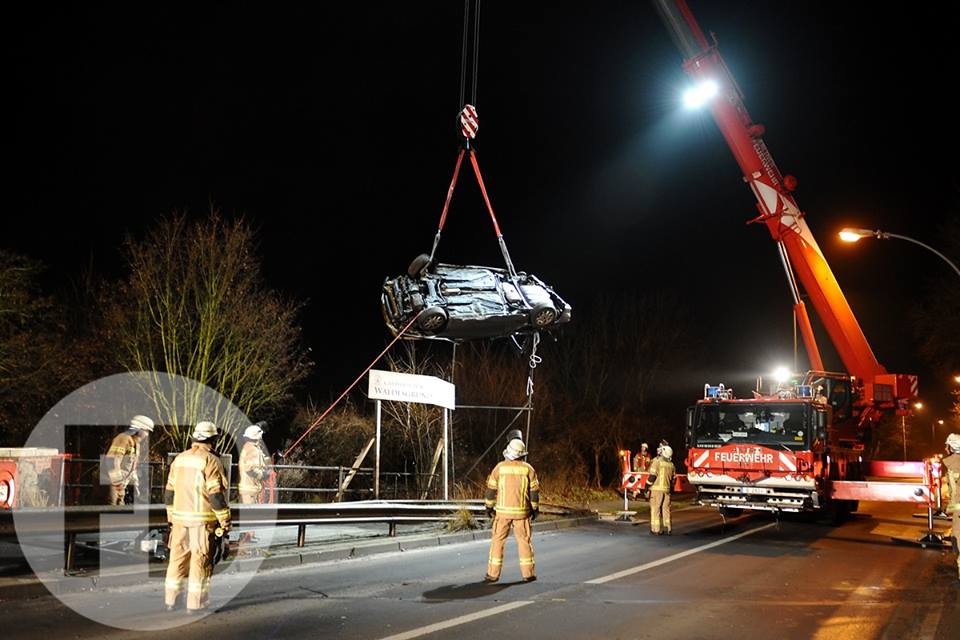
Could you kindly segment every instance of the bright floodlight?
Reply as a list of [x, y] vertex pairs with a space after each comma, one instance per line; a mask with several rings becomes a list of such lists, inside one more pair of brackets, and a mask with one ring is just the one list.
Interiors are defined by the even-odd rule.
[[781, 366], [774, 369], [773, 376], [776, 381], [781, 384], [786, 382], [790, 379], [791, 375], [790, 371], [787, 367]]
[[857, 242], [859, 239], [869, 237], [876, 235], [874, 231], [866, 229], [843, 228], [839, 233], [841, 240], [848, 242]]
[[708, 102], [717, 94], [718, 90], [716, 83], [711, 80], [706, 80], [697, 85], [692, 87], [685, 92], [683, 98], [685, 107], [689, 109], [698, 109]]

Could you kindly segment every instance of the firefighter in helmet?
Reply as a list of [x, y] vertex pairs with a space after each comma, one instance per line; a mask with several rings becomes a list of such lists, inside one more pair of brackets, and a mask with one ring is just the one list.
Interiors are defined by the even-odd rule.
[[136, 415], [131, 419], [129, 427], [123, 432], [114, 437], [108, 450], [103, 459], [103, 467], [106, 472], [106, 480], [110, 486], [109, 499], [109, 505], [125, 505], [128, 487], [132, 489], [134, 499], [140, 495], [138, 466], [141, 458], [141, 442], [145, 440], [154, 429], [154, 422], [148, 416]]
[[661, 445], [658, 449], [658, 456], [649, 464], [647, 484], [650, 495], [650, 535], [671, 535], [672, 529], [670, 506], [671, 500], [670, 496], [676, 475], [675, 467], [672, 461], [673, 449], [668, 445]]
[[[267, 451], [263, 442], [263, 430], [262, 423], [257, 423], [246, 428], [243, 434], [244, 442], [241, 450], [238, 467], [239, 475], [238, 488], [242, 504], [258, 504], [263, 502], [263, 496], [264, 482], [269, 473], [269, 460]], [[252, 532], [244, 532], [239, 539], [240, 544], [257, 541]]]
[[484, 578], [484, 582], [496, 582], [501, 575], [505, 542], [512, 527], [517, 544], [522, 582], [530, 582], [536, 580], [534, 549], [531, 542], [531, 522], [536, 519], [539, 511], [539, 483], [534, 468], [522, 459], [527, 456], [527, 448], [521, 439], [513, 438], [503, 452], [504, 459], [492, 471], [487, 479], [485, 502], [488, 517], [493, 518], [487, 573]]
[[951, 525], [952, 547], [957, 556], [958, 578], [960, 578], [960, 433], [950, 433], [945, 442], [948, 455], [942, 459], [943, 473], [947, 480], [947, 486], [949, 493], [949, 500], [947, 506], [947, 512], [952, 515]]
[[173, 610], [186, 582], [187, 589], [186, 605], [188, 613], [199, 612], [207, 607], [213, 563], [212, 547], [219, 542], [213, 538], [226, 536], [231, 524], [231, 512], [227, 502], [228, 488], [225, 472], [219, 457], [213, 450], [218, 434], [217, 426], [211, 422], [205, 421], [197, 424], [192, 434], [193, 443], [189, 449], [177, 455], [171, 466], [165, 490], [165, 502], [167, 506], [167, 518], [171, 526], [169, 538], [170, 557], [165, 584], [165, 604], [168, 611]]
[[633, 463], [633, 472], [643, 472], [647, 470], [651, 462], [651, 457], [649, 451], [648, 444], [645, 442], [641, 444], [641, 450], [634, 456]]

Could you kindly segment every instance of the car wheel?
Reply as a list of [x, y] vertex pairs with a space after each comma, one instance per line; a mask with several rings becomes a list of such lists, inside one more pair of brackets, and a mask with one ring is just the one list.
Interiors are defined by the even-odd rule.
[[530, 313], [530, 322], [534, 328], [543, 328], [548, 326], [556, 321], [557, 315], [557, 311], [550, 305], [542, 304], [534, 307]]
[[430, 256], [426, 254], [420, 254], [412, 261], [407, 270], [407, 275], [412, 278], [419, 278], [431, 262]]
[[426, 333], [434, 334], [443, 329], [447, 322], [448, 318], [447, 312], [442, 307], [430, 307], [423, 311], [420, 315], [417, 321], [418, 327]]

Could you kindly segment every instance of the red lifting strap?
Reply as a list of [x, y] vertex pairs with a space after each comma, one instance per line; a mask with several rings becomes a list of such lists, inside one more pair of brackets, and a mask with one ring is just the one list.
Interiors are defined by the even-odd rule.
[[[470, 159], [472, 166], [495, 230], [496, 236], [500, 238], [502, 234], [493, 210], [479, 167], [474, 149], [469, 149]], [[461, 148], [458, 154], [452, 178], [450, 183], [440, 219], [437, 232], [438, 236], [444, 227], [447, 217], [454, 190], [457, 183], [465, 149]]]
[[474, 170], [475, 174], [486, 204], [492, 221], [494, 226], [495, 232], [498, 239], [502, 237], [502, 235], [497, 221], [483, 181], [474, 149], [470, 149], [470, 157]]

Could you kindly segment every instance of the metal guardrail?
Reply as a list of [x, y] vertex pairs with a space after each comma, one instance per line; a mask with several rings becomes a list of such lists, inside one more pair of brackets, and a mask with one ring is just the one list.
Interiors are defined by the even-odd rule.
[[[320, 504], [289, 504], [235, 505], [231, 507], [233, 525], [239, 529], [268, 526], [298, 526], [298, 548], [306, 544], [306, 526], [336, 524], [385, 523], [389, 525], [389, 536], [396, 536], [396, 525], [446, 521], [456, 518], [458, 512], [465, 510], [476, 516], [486, 513], [481, 499], [455, 502], [405, 502], [373, 501]], [[65, 547], [64, 572], [74, 570], [76, 538], [78, 534], [137, 531], [144, 537], [152, 530], [164, 530], [168, 528], [165, 504], [141, 504], [122, 506], [88, 506], [42, 509], [23, 509], [15, 511], [0, 511], [0, 538], [30, 538], [36, 536], [63, 536]]]
[[[268, 526], [298, 526], [297, 547], [306, 546], [306, 526], [337, 524], [384, 523], [389, 525], [388, 536], [396, 536], [396, 525], [447, 521], [456, 518], [461, 511], [468, 511], [472, 516], [486, 518], [483, 500], [438, 501], [370, 501], [321, 504], [272, 504], [232, 505], [231, 511], [234, 527], [240, 529]], [[90, 506], [0, 511], [0, 538], [30, 538], [36, 536], [63, 536], [65, 546], [64, 573], [74, 571], [76, 555], [76, 537], [80, 534], [137, 531], [144, 537], [152, 531], [162, 531], [168, 528], [165, 504], [140, 504], [123, 506]], [[557, 515], [567, 515], [575, 512], [569, 508], [542, 504], [540, 512]]]

